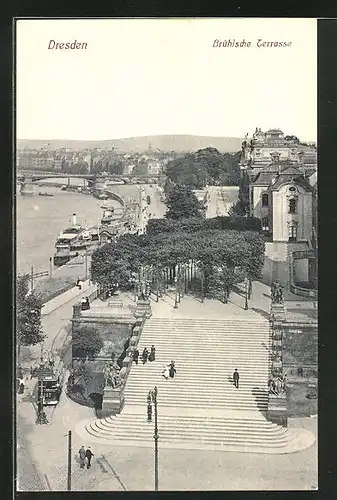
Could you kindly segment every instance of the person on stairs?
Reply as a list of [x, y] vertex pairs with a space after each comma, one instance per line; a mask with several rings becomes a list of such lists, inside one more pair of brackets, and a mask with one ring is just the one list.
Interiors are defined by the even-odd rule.
[[87, 468], [88, 470], [91, 466], [91, 462], [92, 458], [94, 455], [91, 450], [90, 446], [88, 446], [87, 451], [86, 449], [85, 455], [87, 459]]
[[139, 352], [137, 348], [136, 348], [133, 353], [133, 360], [138, 366]]
[[166, 366], [165, 364], [162, 374], [167, 381], [169, 378], [169, 372], [170, 364], [167, 364]]
[[234, 371], [233, 376], [234, 386], [237, 388], [239, 388], [239, 373], [237, 367]]
[[152, 345], [150, 351], [149, 358], [148, 358], [150, 362], [155, 361], [155, 354], [156, 350], [154, 346], [155, 345]]
[[174, 361], [171, 361], [169, 368], [169, 376], [172, 378], [174, 378], [175, 374], [176, 374], [175, 363]]
[[149, 353], [146, 347], [145, 346], [142, 354], [142, 359], [144, 365], [147, 362]]
[[84, 468], [85, 465], [86, 451], [83, 445], [82, 445], [78, 452], [79, 454], [80, 468]]

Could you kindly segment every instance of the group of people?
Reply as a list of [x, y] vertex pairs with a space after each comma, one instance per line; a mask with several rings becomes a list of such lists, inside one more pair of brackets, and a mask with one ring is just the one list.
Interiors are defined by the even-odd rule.
[[90, 304], [89, 299], [86, 295], [86, 297], [83, 296], [81, 300], [81, 310], [86, 310], [90, 309]]
[[268, 382], [269, 392], [273, 394], [278, 396], [280, 394], [284, 393], [286, 388], [286, 375], [282, 376], [276, 377], [271, 377]]
[[[152, 345], [150, 349], [150, 353], [147, 348], [145, 346], [141, 356], [142, 362], [144, 364], [148, 361], [152, 362], [156, 360], [155, 359], [156, 350], [154, 345]], [[136, 348], [133, 353], [133, 362], [134, 360], [137, 365], [139, 358], [140, 354], [137, 348]]]
[[[143, 364], [144, 364], [148, 361], [152, 362], [155, 361], [156, 352], [156, 348], [153, 344], [150, 349], [150, 353], [147, 348], [145, 346], [141, 356], [137, 348], [133, 351], [133, 361], [137, 364], [138, 364], [139, 358], [140, 356]], [[162, 374], [166, 380], [169, 378], [174, 378], [174, 377], [176, 373], [175, 363], [176, 362], [172, 361], [171, 362], [165, 365]]]
[[[85, 468], [85, 463], [87, 463], [87, 469], [89, 469], [91, 466], [91, 460], [94, 455], [91, 450], [90, 445], [86, 450], [83, 445], [82, 445], [79, 451], [80, 468]], [[87, 462], [86, 461], [87, 458]]]
[[174, 378], [174, 377], [176, 373], [175, 363], [172, 359], [172, 361], [166, 365], [165, 366], [163, 371], [162, 374], [167, 381], [170, 378]]

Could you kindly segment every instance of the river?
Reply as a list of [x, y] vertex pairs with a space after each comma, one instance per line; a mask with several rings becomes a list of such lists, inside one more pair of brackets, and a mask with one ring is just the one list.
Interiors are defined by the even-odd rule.
[[72, 224], [72, 214], [76, 212], [78, 224], [97, 225], [98, 221], [102, 215], [103, 211], [100, 207], [103, 202], [89, 195], [73, 192], [61, 191], [60, 188], [48, 186], [39, 186], [35, 188], [36, 193], [40, 192], [53, 194], [53, 197], [46, 197], [36, 194], [32, 196], [17, 195], [16, 210], [16, 243], [17, 273], [27, 273], [33, 265], [35, 272], [49, 270], [49, 258], [55, 254], [55, 241], [60, 232]]
[[[35, 186], [35, 195], [18, 195], [16, 205], [16, 222], [17, 273], [29, 273], [32, 265], [35, 272], [49, 270], [49, 258], [55, 254], [55, 241], [60, 232], [72, 224], [72, 214], [76, 212], [78, 223], [91, 226], [96, 225], [103, 214], [102, 204], [107, 202], [97, 199], [90, 195], [73, 192], [61, 191], [61, 189], [47, 184], [59, 183], [61, 185], [67, 184], [67, 179], [56, 178], [42, 181]], [[160, 194], [157, 186], [143, 185], [142, 189], [145, 197], [150, 194], [151, 202], [149, 207], [150, 217], [162, 217], [166, 209], [160, 198]], [[136, 185], [111, 185], [106, 189], [119, 195], [126, 201], [131, 198], [139, 202], [140, 186]], [[77, 179], [72, 178], [70, 183], [83, 187], [83, 179]], [[53, 197], [38, 196], [38, 192], [54, 194]], [[109, 205], [119, 204], [112, 200], [108, 200]]]

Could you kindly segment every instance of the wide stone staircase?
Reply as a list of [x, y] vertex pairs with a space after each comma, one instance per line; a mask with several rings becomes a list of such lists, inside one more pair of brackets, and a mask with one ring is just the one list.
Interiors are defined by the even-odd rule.
[[[270, 343], [269, 322], [262, 319], [178, 319], [152, 318], [146, 321], [138, 347], [140, 354], [145, 346], [150, 350], [151, 344], [156, 346], [156, 361], [143, 364], [140, 358], [138, 365], [133, 364], [125, 389], [125, 406], [121, 414], [100, 419], [86, 424], [86, 431], [96, 440], [117, 445], [153, 446], [153, 423], [147, 421], [147, 396], [150, 389], [158, 387], [158, 422], [160, 446], [170, 448], [205, 449], [220, 449], [228, 451], [247, 451], [277, 453], [287, 446], [292, 434], [286, 429], [265, 419], [268, 402], [267, 386], [270, 363], [269, 355]], [[165, 364], [175, 360], [177, 373], [174, 379], [165, 379], [162, 374]], [[231, 379], [235, 367], [240, 372], [239, 390], [235, 388]]]

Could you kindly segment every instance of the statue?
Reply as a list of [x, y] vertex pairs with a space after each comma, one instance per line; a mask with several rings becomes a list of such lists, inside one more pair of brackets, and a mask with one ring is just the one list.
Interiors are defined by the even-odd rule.
[[271, 295], [272, 303], [279, 304], [283, 303], [283, 292], [282, 287], [279, 282], [276, 281], [272, 283], [271, 288]]

